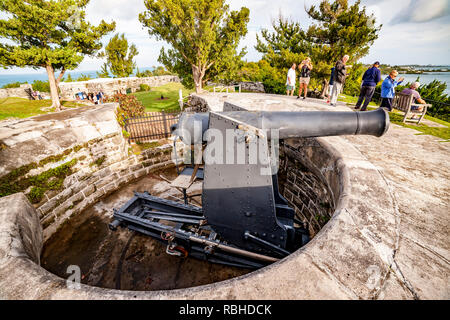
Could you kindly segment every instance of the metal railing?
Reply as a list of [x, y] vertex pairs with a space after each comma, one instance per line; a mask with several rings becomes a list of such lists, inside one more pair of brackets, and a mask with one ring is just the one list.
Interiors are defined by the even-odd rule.
[[173, 113], [167, 113], [163, 111], [161, 112], [148, 112], [143, 115], [126, 118], [124, 120], [124, 130], [129, 134], [128, 138], [128, 142], [142, 142], [166, 138], [170, 137], [171, 133], [170, 129], [172, 125], [177, 123], [180, 114], [179, 112]]
[[[225, 93], [229, 93], [229, 89], [233, 89], [234, 92], [239, 91], [237, 92], [241, 93], [241, 84], [237, 84], [239, 85], [223, 86], [217, 86], [213, 87], [213, 92], [215, 93], [219, 93], [225, 91], [227, 92]], [[238, 88], [238, 90], [235, 89]]]

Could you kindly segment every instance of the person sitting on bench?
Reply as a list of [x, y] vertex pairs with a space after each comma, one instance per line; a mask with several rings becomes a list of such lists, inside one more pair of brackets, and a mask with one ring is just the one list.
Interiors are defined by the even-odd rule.
[[[400, 92], [403, 94], [406, 94], [411, 95], [411, 93], [414, 97], [414, 103], [421, 104], [426, 104], [426, 103], [421, 97], [418, 91], [416, 90], [419, 88], [420, 84], [419, 82], [415, 82], [411, 84], [409, 88], [406, 88]], [[421, 112], [423, 109], [423, 107], [421, 106], [412, 105], [411, 108], [411, 110], [416, 110]]]

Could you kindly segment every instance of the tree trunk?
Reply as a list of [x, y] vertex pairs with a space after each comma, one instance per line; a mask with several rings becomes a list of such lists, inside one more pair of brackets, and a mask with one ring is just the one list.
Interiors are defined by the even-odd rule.
[[193, 79], [195, 86], [196, 93], [201, 93], [202, 91], [202, 78], [203, 80], [204, 73], [202, 73], [198, 67], [194, 66], [192, 66], [193, 75]]
[[329, 83], [327, 79], [323, 79], [323, 86], [321, 94], [321, 98], [324, 98], [327, 92], [329, 87]]
[[46, 70], [48, 75], [50, 88], [50, 92], [52, 101], [52, 107], [54, 107], [56, 112], [57, 111], [61, 111], [61, 104], [59, 99], [58, 88], [57, 83], [55, 78], [54, 69], [51, 64], [46, 65]]
[[65, 68], [63, 68], [60, 73], [57, 79], [56, 78], [56, 83], [59, 88], [59, 84], [63, 77], [66, 71]]

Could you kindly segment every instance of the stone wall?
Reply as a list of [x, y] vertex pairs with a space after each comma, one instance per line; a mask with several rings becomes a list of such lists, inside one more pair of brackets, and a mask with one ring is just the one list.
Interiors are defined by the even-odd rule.
[[184, 109], [185, 112], [206, 112], [210, 111], [210, 110], [206, 101], [197, 95], [191, 95], [188, 97], [188, 101]]
[[107, 95], [112, 95], [119, 92], [126, 93], [126, 89], [131, 89], [132, 92], [136, 92], [140, 87], [141, 84], [145, 84], [151, 87], [157, 87], [173, 82], [180, 82], [179, 76], [168, 75], [163, 76], [147, 77], [140, 78], [136, 77], [120, 78], [103, 78], [77, 82], [61, 82], [59, 86], [61, 93], [61, 97], [64, 99], [71, 99], [75, 98], [75, 94], [79, 92], [93, 93], [102, 90]]
[[5, 98], [12, 97], [29, 98], [28, 94], [24, 91], [27, 89], [32, 89], [32, 85], [30, 84], [21, 84], [19, 88], [12, 88], [4, 89], [0, 89], [0, 97], [1, 99]]
[[99, 141], [94, 141], [88, 150], [83, 153], [94, 152], [94, 158], [105, 157], [105, 162], [98, 166], [85, 161], [77, 172], [67, 177], [64, 183], [64, 187], [61, 192], [55, 194], [53, 197], [45, 199], [38, 205], [38, 211], [44, 231], [44, 240], [48, 239], [65, 220], [71, 216], [79, 213], [108, 195], [132, 181], [152, 172], [171, 167], [175, 164], [171, 159], [172, 146], [166, 145], [142, 151], [142, 154], [128, 156], [128, 152], [123, 153], [112, 157], [108, 155], [113, 154], [122, 149], [123, 139], [118, 133]]
[[156, 170], [173, 166], [171, 158], [172, 146], [167, 144], [142, 151], [139, 155], [130, 152], [128, 144], [122, 135], [121, 127], [117, 123], [114, 112], [117, 104], [109, 104], [98, 107], [86, 107], [20, 120], [0, 122], [0, 140], [4, 146], [0, 151], [0, 196], [21, 192], [27, 196], [37, 210], [44, 232], [45, 240], [69, 217], [80, 212], [100, 199], [135, 179]]
[[241, 85], [241, 91], [246, 92], [265, 93], [265, 89], [263, 83], [261, 82], [240, 82], [235, 84]]
[[309, 230], [311, 236], [317, 234], [320, 230], [331, 218], [335, 209], [335, 203], [327, 180], [321, 173], [321, 168], [322, 162], [316, 163], [312, 162], [310, 156], [317, 153], [323, 153], [323, 147], [318, 143], [316, 139], [293, 139], [280, 144], [280, 164], [278, 173], [280, 193], [284, 196], [296, 213], [297, 218], [304, 223], [305, 227]]

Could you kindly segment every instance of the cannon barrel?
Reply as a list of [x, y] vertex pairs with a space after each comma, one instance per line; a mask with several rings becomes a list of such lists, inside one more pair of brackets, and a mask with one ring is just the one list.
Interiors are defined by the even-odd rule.
[[[336, 112], [330, 111], [324, 112], [318, 111], [296, 112], [289, 112], [277, 111], [273, 112], [261, 111], [256, 112], [248, 111], [240, 111], [218, 112], [220, 115], [235, 121], [261, 129], [267, 130], [270, 138], [270, 129], [277, 129], [279, 134], [280, 139], [299, 137], [313, 137], [328, 136], [351, 135], [371, 135], [379, 137], [386, 133], [389, 127], [389, 116], [387, 111], [381, 108], [374, 111], [364, 112]], [[185, 113], [180, 118], [178, 124], [172, 127], [176, 134], [187, 144], [195, 144], [203, 142], [204, 133], [209, 127], [209, 113], [199, 113], [191, 114]]]

